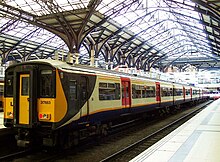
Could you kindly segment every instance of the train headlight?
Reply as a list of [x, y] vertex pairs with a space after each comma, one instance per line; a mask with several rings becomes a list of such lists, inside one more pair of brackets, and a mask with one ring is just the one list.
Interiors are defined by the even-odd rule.
[[7, 112], [7, 116], [11, 118], [13, 118], [13, 113], [11, 112]]
[[40, 113], [39, 115], [39, 119], [44, 120], [50, 120], [51, 116], [51, 114], [45, 113]]

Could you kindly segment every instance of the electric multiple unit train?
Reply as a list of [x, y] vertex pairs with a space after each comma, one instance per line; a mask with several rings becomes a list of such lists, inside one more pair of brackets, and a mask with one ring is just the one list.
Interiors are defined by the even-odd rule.
[[139, 117], [148, 112], [157, 111], [167, 108], [175, 108], [182, 104], [191, 103], [208, 98], [203, 95], [203, 90], [197, 87], [185, 85], [158, 80], [151, 79], [141, 76], [136, 76], [129, 74], [108, 70], [101, 69], [84, 65], [72, 65], [56, 60], [33, 60], [9, 66], [5, 72], [4, 103], [4, 125], [7, 127], [13, 127], [16, 131], [17, 146], [27, 146], [36, 143], [48, 146], [54, 146], [59, 145], [70, 146], [76, 144], [81, 139], [94, 134], [105, 134], [108, 128], [115, 124], [117, 124], [121, 121]]

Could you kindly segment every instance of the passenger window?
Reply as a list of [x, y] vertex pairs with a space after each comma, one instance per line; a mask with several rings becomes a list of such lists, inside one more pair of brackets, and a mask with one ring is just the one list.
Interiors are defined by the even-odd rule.
[[168, 96], [172, 96], [173, 94], [173, 89], [171, 88], [163, 87], [161, 88], [162, 92], [162, 97]]
[[116, 100], [120, 99], [120, 84], [118, 83], [99, 83], [99, 100]]
[[87, 78], [85, 77], [81, 77], [81, 81], [80, 90], [81, 93], [80, 98], [82, 101], [86, 101], [87, 99]]
[[69, 93], [70, 97], [69, 95], [70, 99], [71, 100], [77, 99], [77, 81], [75, 80], [70, 80], [69, 85]]
[[155, 93], [155, 87], [153, 86], [146, 86], [145, 89], [146, 89], [145, 94], [146, 92], [145, 96], [146, 98], [151, 97], [155, 97], [156, 96]]
[[141, 98], [142, 97], [141, 92], [142, 88], [141, 90], [142, 86], [140, 85], [132, 84], [132, 98]]
[[174, 91], [174, 95], [177, 96], [182, 96], [183, 94], [183, 89], [176, 89], [175, 87]]
[[155, 97], [155, 87], [153, 86], [148, 86], [140, 85], [132, 84], [132, 98], [144, 98]]

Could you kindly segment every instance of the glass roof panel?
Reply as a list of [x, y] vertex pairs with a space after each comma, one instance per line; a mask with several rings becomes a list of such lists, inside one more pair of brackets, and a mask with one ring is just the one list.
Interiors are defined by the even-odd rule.
[[[197, 36], [196, 37], [190, 36], [193, 34], [189, 33], [193, 29], [194, 34], [196, 32], [200, 34], [204, 39], [206, 34], [202, 31], [203, 27], [200, 21], [199, 14], [191, 8], [195, 5], [191, 2], [187, 1], [188, 4], [192, 7], [180, 6], [176, 6], [175, 3], [171, 4], [166, 3], [162, 0], [153, 0], [149, 1], [142, 1], [143, 5], [142, 9], [126, 13], [126, 14], [113, 18], [116, 22], [117, 21], [123, 22], [124, 25], [128, 27], [128, 29], [136, 33], [139, 33], [141, 37], [146, 38], [150, 41], [150, 43], [154, 45], [159, 45], [156, 47], [166, 53], [171, 53], [177, 50], [181, 51], [181, 50], [185, 49], [192, 50], [200, 50], [200, 45], [206, 44], [209, 49], [208, 41], [203, 41], [198, 44], [198, 40], [196, 40]], [[178, 7], [178, 10], [175, 10], [175, 7]], [[174, 43], [175, 41], [175, 45], [171, 45]], [[181, 0], [178, 2], [182, 2]]]
[[[129, 34], [125, 34], [124, 31], [118, 34], [127, 39], [131, 37], [130, 32], [136, 34], [148, 43], [148, 45], [153, 47], [149, 52], [153, 51], [162, 57], [165, 54], [171, 58], [176, 54], [182, 58], [190, 56], [195, 50], [197, 56], [201, 55], [202, 57], [207, 56], [213, 56], [208, 38], [204, 32], [204, 27], [201, 23], [201, 18], [198, 12], [194, 11], [195, 4], [188, 0], [144, 0], [140, 1], [122, 0], [116, 0], [112, 1], [106, 0], [101, 0], [96, 9], [98, 11], [103, 15], [108, 16], [123, 27], [130, 31]], [[37, 44], [39, 50], [43, 45], [47, 46], [51, 46], [56, 49], [59, 47], [66, 50], [68, 49], [62, 39], [44, 29], [40, 29], [33, 25], [28, 24], [19, 20], [13, 20], [14, 22], [10, 19], [5, 17], [4, 13], [0, 12], [0, 23], [1, 31], [0, 35], [14, 36], [20, 40], [29, 40]], [[54, 8], [53, 12], [58, 12], [67, 11], [85, 8], [92, 2], [93, 3], [97, 1], [85, 0], [33, 0], [4, 0], [6, 4], [39, 16], [51, 13], [50, 8]], [[118, 30], [113, 25], [110, 29]], [[84, 48], [83, 53], [88, 53]], [[88, 55], [81, 58], [88, 58]], [[208, 28], [212, 33], [212, 28]], [[128, 5], [132, 3], [137, 5]], [[209, 35], [210, 39], [216, 39], [211, 37]], [[134, 47], [133, 43], [130, 47]], [[180, 52], [184, 50], [184, 54]], [[217, 22], [212, 23], [217, 25]]]

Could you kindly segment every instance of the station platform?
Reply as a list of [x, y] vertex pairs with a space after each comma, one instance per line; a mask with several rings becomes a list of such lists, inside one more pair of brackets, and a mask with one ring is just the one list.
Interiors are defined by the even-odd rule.
[[198, 114], [185, 123], [162, 139], [146, 150], [130, 161], [131, 162], [219, 162], [220, 160], [220, 99], [213, 102]]
[[5, 128], [7, 128], [3, 125], [4, 119], [4, 113], [2, 112], [0, 112], [0, 129]]

